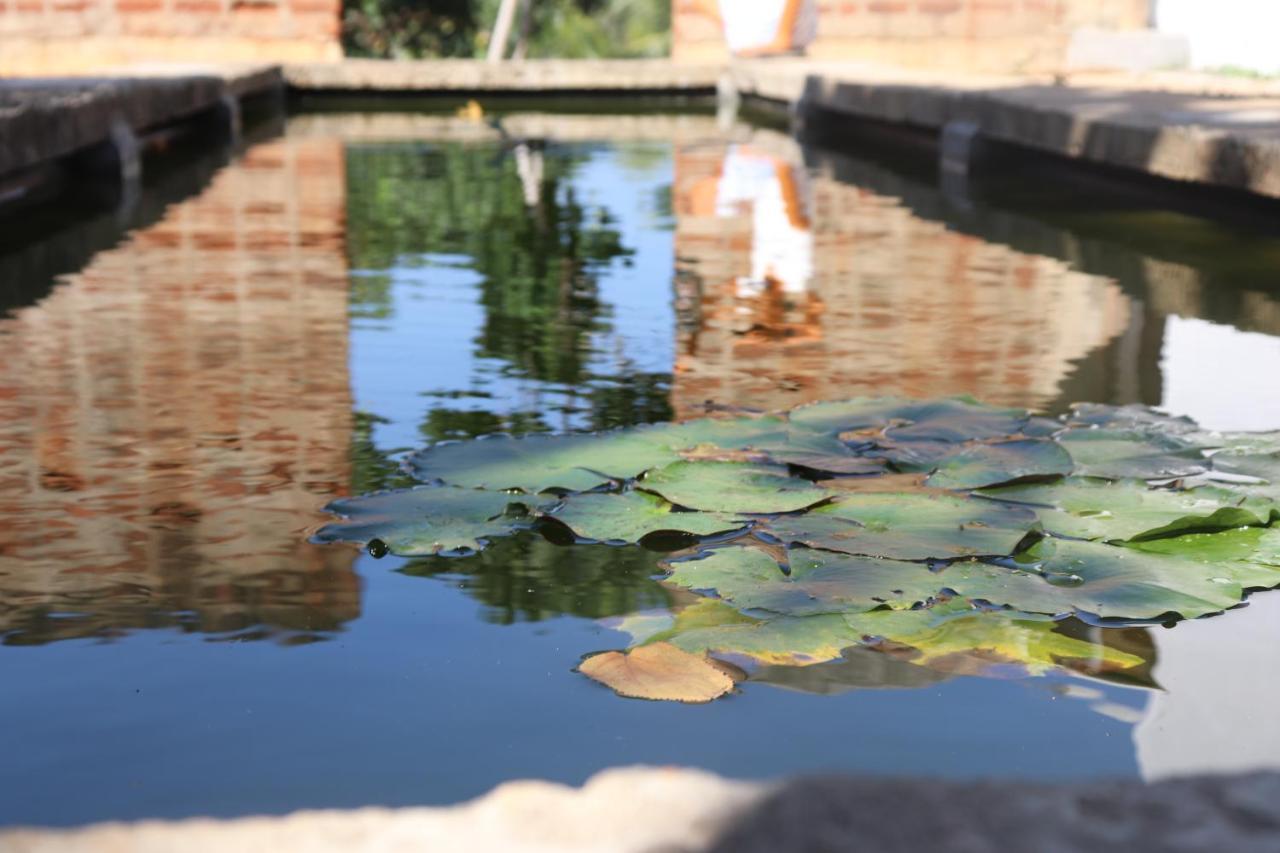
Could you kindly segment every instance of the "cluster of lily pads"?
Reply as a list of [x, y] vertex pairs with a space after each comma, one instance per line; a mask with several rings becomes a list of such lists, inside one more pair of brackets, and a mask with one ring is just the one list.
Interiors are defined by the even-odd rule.
[[1060, 631], [1059, 621], [1069, 615], [1107, 626], [1202, 617], [1238, 606], [1250, 590], [1280, 587], [1280, 433], [1223, 434], [1141, 407], [1078, 406], [1060, 419], [958, 399], [866, 398], [809, 405], [781, 414], [738, 414], [589, 434], [489, 438], [436, 444], [410, 457], [406, 465], [424, 487], [340, 500], [327, 509], [345, 519], [320, 530], [318, 540], [358, 542], [374, 553], [464, 555], [539, 525], [564, 526], [580, 541], [667, 549], [664, 585], [686, 592], [675, 612], [633, 614], [616, 625], [634, 637], [631, 649], [589, 656], [578, 669], [628, 696], [703, 702], [728, 692], [755, 667], [806, 666], [840, 659], [849, 647], [865, 646], [944, 671], [979, 671], [992, 662], [1039, 674], [1063, 666], [1095, 673], [1122, 672], [1142, 665], [1142, 657]]

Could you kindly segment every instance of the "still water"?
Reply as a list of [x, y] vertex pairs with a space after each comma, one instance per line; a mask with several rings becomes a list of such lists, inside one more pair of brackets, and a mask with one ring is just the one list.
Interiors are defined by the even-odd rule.
[[233, 815], [318, 807], [455, 802], [517, 776], [580, 782], [601, 767], [632, 763], [694, 765], [745, 778], [818, 770], [1054, 779], [1280, 767], [1280, 735], [1268, 712], [1280, 698], [1280, 594], [1259, 594], [1247, 609], [1173, 628], [1132, 628], [1125, 642], [1153, 661], [1148, 684], [1132, 686], [1060, 676], [1006, 681], [930, 672], [869, 652], [760, 683], [706, 706], [624, 700], [571, 671], [585, 653], [626, 645], [607, 619], [669, 603], [653, 576], [661, 555], [636, 548], [556, 547], [533, 535], [503, 540], [476, 558], [375, 559], [346, 548], [307, 543], [329, 498], [404, 484], [399, 458], [426, 442], [504, 432], [583, 430], [696, 416], [713, 403], [773, 408], [867, 394], [955, 395], [1058, 412], [1076, 400], [1159, 405], [1217, 428], [1280, 428], [1280, 238], [1010, 170], [982, 186], [942, 186], [926, 161], [872, 147], [801, 145], [781, 133], [701, 116], [558, 115], [513, 111], [494, 124], [421, 112], [294, 116], [281, 133], [148, 191], [117, 238], [118, 219], [86, 221], [0, 256], [0, 518], [0, 822], [57, 824], [150, 816]]

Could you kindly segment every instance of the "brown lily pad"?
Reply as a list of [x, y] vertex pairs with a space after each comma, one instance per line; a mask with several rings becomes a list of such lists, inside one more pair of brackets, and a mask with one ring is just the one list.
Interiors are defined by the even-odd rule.
[[652, 700], [706, 703], [728, 693], [734, 688], [734, 680], [721, 668], [703, 656], [692, 654], [664, 641], [638, 647], [624, 652], [610, 651], [590, 656], [579, 667], [580, 672], [612, 689], [621, 696]]

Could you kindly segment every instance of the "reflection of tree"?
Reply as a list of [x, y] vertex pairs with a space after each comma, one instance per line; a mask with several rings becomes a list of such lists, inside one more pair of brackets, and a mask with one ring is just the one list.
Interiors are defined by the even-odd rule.
[[[483, 276], [479, 296], [486, 313], [476, 355], [506, 361], [513, 375], [574, 386], [584, 380], [591, 333], [603, 330], [605, 307], [599, 300], [597, 274], [613, 259], [629, 254], [605, 209], [585, 207], [567, 181], [588, 150], [546, 156], [536, 205], [527, 208], [515, 160], [487, 146], [446, 145], [432, 148], [357, 149], [349, 158], [348, 245], [352, 268], [379, 272], [426, 254], [464, 256], [469, 266]], [[390, 301], [389, 282], [376, 275], [358, 278], [356, 294], [365, 315], [382, 316]]]
[[413, 560], [401, 571], [414, 576], [432, 577], [440, 575], [456, 576], [467, 593], [488, 606], [488, 619], [503, 624], [546, 619], [567, 614], [590, 618], [627, 614], [646, 609], [667, 607], [671, 602], [670, 593], [653, 580], [662, 555], [636, 547], [570, 546], [556, 545], [534, 532], [497, 540], [481, 553], [465, 558], [426, 557]]
[[[598, 276], [613, 260], [630, 255], [608, 211], [582, 203], [570, 182], [576, 169], [594, 151], [587, 147], [541, 149], [536, 193], [528, 193], [518, 173], [518, 160], [494, 145], [443, 145], [427, 147], [353, 147], [348, 154], [348, 252], [353, 275], [352, 315], [378, 320], [392, 316], [392, 268], [413, 266], [425, 255], [452, 257], [481, 275], [477, 296], [484, 309], [484, 323], [475, 343], [475, 356], [500, 361], [508, 375], [553, 386], [558, 395], [569, 394], [565, 410], [582, 414], [587, 426], [601, 428], [669, 419], [669, 375], [633, 373], [624, 363], [615, 376], [593, 372], [593, 336], [608, 330], [608, 306], [600, 300]], [[437, 406], [429, 410], [419, 428], [426, 440], [463, 439], [496, 432], [519, 434], [560, 428], [547, 420], [547, 411], [502, 412], [483, 406]], [[372, 442], [355, 453], [357, 468], [367, 462], [374, 482], [391, 482], [376, 470], [395, 465], [370, 455]]]

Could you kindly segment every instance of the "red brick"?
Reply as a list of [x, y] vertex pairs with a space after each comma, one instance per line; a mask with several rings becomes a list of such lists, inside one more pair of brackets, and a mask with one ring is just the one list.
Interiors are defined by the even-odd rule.
[[115, 0], [116, 11], [121, 14], [130, 14], [154, 12], [162, 11], [164, 7], [164, 0]]

